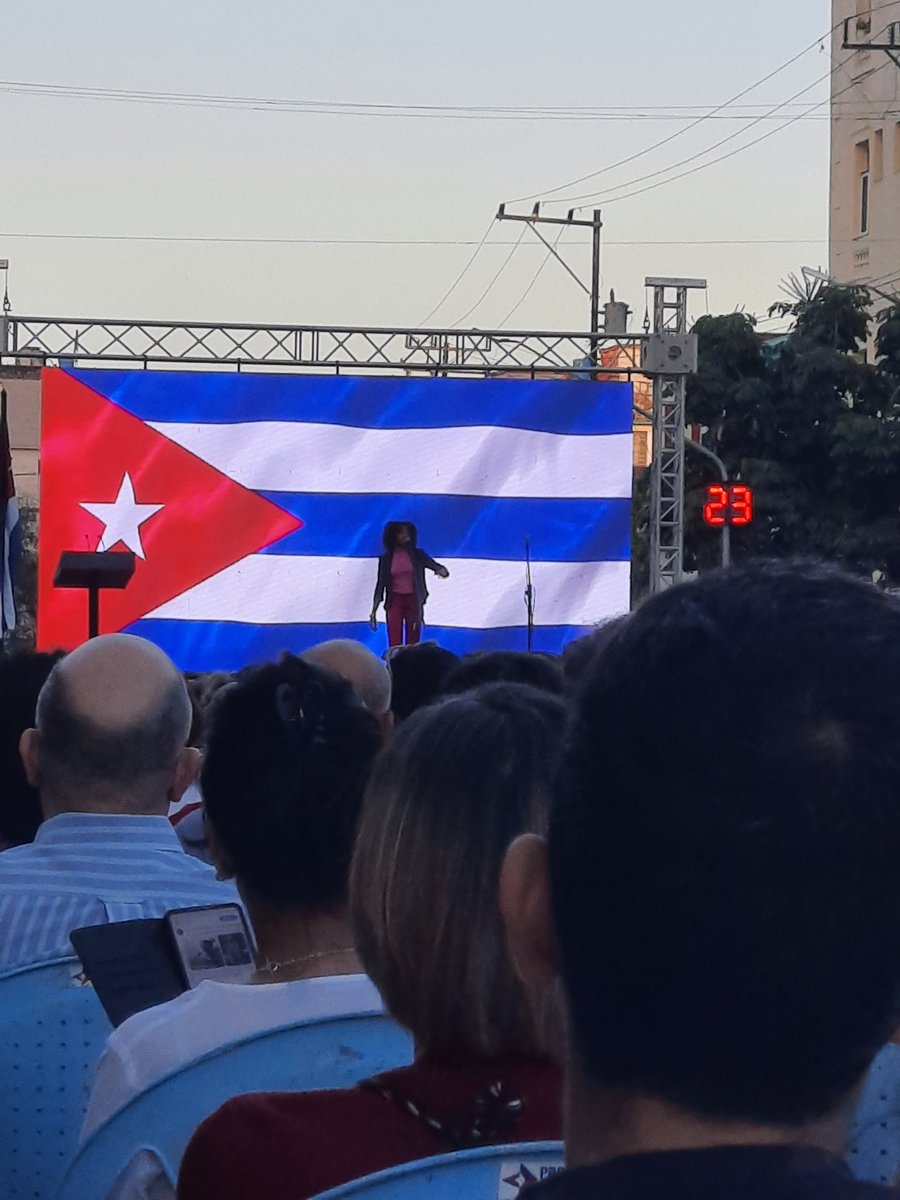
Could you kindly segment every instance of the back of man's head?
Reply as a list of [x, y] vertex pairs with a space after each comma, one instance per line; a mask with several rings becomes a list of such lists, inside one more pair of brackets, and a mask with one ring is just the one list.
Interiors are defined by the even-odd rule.
[[441, 689], [443, 695], [455, 695], [489, 683], [505, 682], [526, 684], [556, 694], [561, 694], [563, 690], [563, 674], [559, 660], [540, 653], [496, 650], [498, 651], [476, 652], [465, 656], [449, 671], [443, 681]]
[[403, 721], [420, 708], [432, 703], [439, 696], [444, 679], [459, 661], [458, 656], [433, 642], [426, 642], [408, 646], [398, 647], [389, 660], [391, 683], [391, 709], [397, 722]]
[[391, 684], [390, 675], [386, 664], [362, 644], [351, 639], [333, 639], [319, 644], [305, 651], [301, 656], [304, 661], [331, 671], [349, 683], [368, 712], [380, 719], [390, 710]]
[[46, 817], [65, 811], [165, 814], [171, 794], [189, 780], [176, 778], [184, 771], [184, 749], [191, 723], [191, 708], [183, 678], [163, 652], [141, 638], [118, 634], [101, 637], [82, 645], [54, 668], [37, 701], [36, 730], [24, 734], [22, 750], [29, 776], [38, 784]]
[[595, 1086], [661, 1099], [709, 1118], [798, 1126], [839, 1108], [897, 1022], [900, 982], [900, 604], [863, 583], [815, 566], [762, 564], [701, 579], [649, 601], [628, 620], [591, 664], [572, 719], [551, 827], [549, 850], [554, 917], [580, 1075]]

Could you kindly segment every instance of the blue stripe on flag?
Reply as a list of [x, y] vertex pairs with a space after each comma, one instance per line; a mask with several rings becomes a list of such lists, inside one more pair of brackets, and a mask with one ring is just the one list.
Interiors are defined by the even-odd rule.
[[[303, 625], [253, 625], [234, 622], [212, 622], [165, 620], [147, 618], [134, 623], [124, 631], [147, 638], [163, 649], [183, 671], [235, 670], [248, 664], [274, 660], [285, 650], [298, 653], [323, 641], [335, 638], [350, 638], [367, 646], [380, 656], [388, 644], [384, 624], [374, 634], [366, 623]], [[500, 649], [527, 650], [527, 635], [524, 625], [519, 627], [472, 630], [425, 625], [424, 640], [434, 641], [457, 654]], [[534, 631], [534, 650], [558, 655], [569, 641], [590, 632], [589, 628], [573, 626], [537, 626]]]
[[281, 555], [325, 555], [375, 558], [381, 550], [380, 533], [389, 520], [409, 520], [417, 525], [422, 546], [436, 558], [477, 558], [517, 560], [524, 558], [524, 538], [529, 538], [533, 560], [562, 562], [629, 561], [630, 553], [631, 502], [627, 499], [595, 500], [494, 498], [446, 495], [362, 495], [266, 493], [262, 495], [304, 521], [304, 527], [269, 547], [266, 552]]
[[632, 430], [632, 385], [618, 382], [584, 383], [556, 380], [477, 380], [310, 376], [240, 375], [160, 371], [146, 372], [69, 368], [68, 374], [144, 421], [171, 423], [244, 423], [250, 421], [297, 421], [383, 429], [501, 426], [564, 434], [599, 434], [626, 433]]

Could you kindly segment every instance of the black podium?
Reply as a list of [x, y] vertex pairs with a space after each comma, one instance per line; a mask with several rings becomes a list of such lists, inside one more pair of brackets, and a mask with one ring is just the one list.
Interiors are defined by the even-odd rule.
[[135, 555], [129, 551], [108, 551], [104, 552], [70, 551], [61, 554], [54, 576], [53, 583], [55, 587], [71, 589], [78, 588], [88, 591], [88, 637], [93, 638], [99, 635], [99, 595], [101, 590], [112, 589], [124, 589], [134, 573], [135, 567]]

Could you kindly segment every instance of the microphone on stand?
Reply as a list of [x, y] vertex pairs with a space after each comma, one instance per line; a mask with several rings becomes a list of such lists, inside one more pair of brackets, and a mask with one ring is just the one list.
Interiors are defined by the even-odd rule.
[[530, 653], [533, 648], [535, 591], [532, 580], [530, 545], [530, 539], [526, 535], [524, 539], [525, 555], [525, 567], [526, 581], [524, 595], [527, 619], [527, 648]]

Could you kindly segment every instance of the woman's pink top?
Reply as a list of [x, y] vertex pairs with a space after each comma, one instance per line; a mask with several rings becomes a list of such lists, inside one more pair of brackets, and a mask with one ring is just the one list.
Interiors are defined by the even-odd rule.
[[408, 551], [399, 548], [394, 550], [391, 562], [391, 593], [398, 595], [410, 595], [414, 593], [414, 571], [412, 559]]

